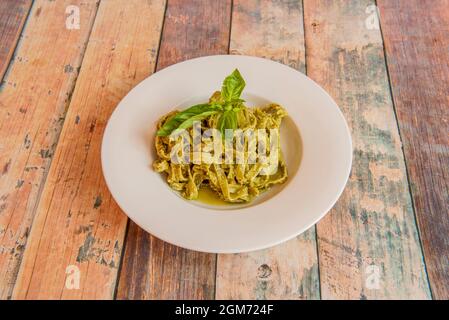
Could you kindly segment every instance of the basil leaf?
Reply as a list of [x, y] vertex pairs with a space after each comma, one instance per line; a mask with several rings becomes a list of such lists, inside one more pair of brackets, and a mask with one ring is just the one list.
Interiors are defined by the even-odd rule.
[[178, 113], [166, 121], [162, 127], [157, 131], [157, 136], [166, 136], [170, 135], [172, 131], [179, 127], [183, 122], [196, 115], [202, 114], [202, 113], [213, 110], [217, 110], [219, 106], [213, 106], [209, 104], [199, 104], [191, 107]]
[[226, 112], [223, 112], [218, 120], [217, 127], [217, 128], [222, 134], [223, 135], [225, 128], [225, 124], [227, 116], [229, 111], [224, 111]]
[[209, 111], [207, 111], [197, 115], [191, 117], [179, 125], [178, 129], [186, 129], [192, 126], [195, 121], [200, 121], [218, 112], [219, 111], [213, 110]]
[[227, 129], [231, 129], [235, 130], [237, 127], [237, 117], [235, 112], [231, 110], [223, 112], [218, 121], [218, 122], [217, 126], [221, 133], [223, 138], [224, 138], [226, 128]]
[[246, 84], [238, 69], [235, 69], [231, 75], [227, 76], [223, 82], [221, 92], [221, 97], [226, 101], [238, 100]]

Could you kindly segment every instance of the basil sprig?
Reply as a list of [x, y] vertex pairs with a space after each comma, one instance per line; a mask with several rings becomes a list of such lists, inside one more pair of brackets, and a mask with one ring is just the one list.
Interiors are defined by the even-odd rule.
[[235, 69], [232, 74], [226, 77], [223, 82], [221, 91], [221, 95], [225, 102], [229, 102], [239, 100], [241, 94], [246, 84], [238, 69]]
[[221, 113], [217, 125], [217, 129], [219, 129], [223, 136], [226, 129], [236, 129], [238, 125], [237, 122], [237, 114], [240, 110], [244, 101], [239, 98], [246, 84], [238, 69], [235, 69], [232, 73], [224, 79], [221, 90], [221, 94], [219, 99], [210, 103], [200, 104], [192, 106], [178, 113], [165, 122], [163, 126], [157, 131], [157, 136], [168, 136], [176, 129], [186, 129], [192, 127], [194, 121], [200, 121], [214, 114]]
[[[165, 122], [163, 126], [158, 130], [157, 135], [160, 136], [167, 136], [171, 134], [174, 130], [178, 128], [184, 123], [184, 128], [188, 128], [187, 124], [189, 124], [189, 120], [202, 114], [207, 113], [209, 116], [214, 107], [209, 104], [199, 104], [190, 107], [183, 111], [178, 113]], [[193, 126], [193, 120], [192, 123]]]

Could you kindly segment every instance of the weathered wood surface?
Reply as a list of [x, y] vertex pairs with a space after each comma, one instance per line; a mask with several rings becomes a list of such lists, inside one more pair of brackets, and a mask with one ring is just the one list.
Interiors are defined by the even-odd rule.
[[430, 296], [407, 180], [400, 139], [391, 98], [380, 30], [372, 21], [377, 17], [368, 12], [374, 8], [374, 1], [368, 0], [335, 1], [327, 0], [304, 0], [306, 45], [306, 59], [308, 75], [324, 87], [339, 104], [351, 129], [354, 151], [352, 174], [341, 198], [328, 215], [317, 226], [321, 289], [322, 299], [351, 299], [403, 298], [426, 299]]
[[[302, 235], [285, 243], [269, 249], [249, 253], [226, 255], [222, 254], [218, 255], [217, 270], [216, 299], [320, 299], [315, 226]], [[233, 2], [230, 50], [232, 54], [243, 54], [263, 57], [284, 63], [305, 73], [305, 54], [302, 3], [298, 1], [255, 1], [238, 0]]]
[[83, 28], [79, 30], [69, 30], [65, 28], [65, 9], [68, 4], [80, 5], [84, 1], [35, 1], [27, 25], [19, 42], [12, 65], [0, 88], [0, 299], [8, 298], [11, 294], [33, 219], [35, 210], [61, 128], [70, 95], [73, 89], [97, 7], [95, 2], [83, 3], [81, 11], [81, 23]]
[[[48, 176], [38, 208], [13, 295], [14, 298], [36, 299], [59, 298], [105, 299], [113, 298], [127, 220], [111, 197], [103, 180], [100, 159], [100, 146], [105, 125], [112, 111], [123, 96], [135, 85], [150, 74], [154, 69], [165, 5], [164, 0], [107, 0], [100, 3], [83, 62]], [[66, 268], [73, 265], [80, 270], [80, 289], [66, 287]], [[81, 9], [90, 6], [92, 2], [85, 2]], [[81, 25], [81, 30], [88, 28], [88, 23]], [[41, 54], [48, 54], [47, 50], [40, 49]], [[48, 37], [50, 30], [40, 36]]]
[[[402, 298], [428, 299], [430, 294], [414, 213], [418, 220], [432, 290], [435, 298], [448, 300], [449, 160], [448, 125], [449, 29], [449, 0], [378, 1], [393, 96], [411, 185], [409, 189], [401, 143], [388, 81], [381, 34], [376, 22], [374, 0], [245, 1], [241, 0], [170, 0], [165, 7], [165, 0], [110, 0], [100, 1], [70, 0], [53, 1], [7, 0], [0, 3], [0, 79], [8, 66], [0, 92], [0, 298], [100, 298], [128, 299], [222, 298], [351, 299]], [[214, 255], [197, 253], [172, 246], [153, 237], [130, 221], [124, 246], [127, 220], [112, 199], [103, 181], [99, 159], [101, 138], [106, 121], [120, 99], [134, 86], [153, 71], [185, 59], [211, 54], [226, 53], [229, 47], [232, 53], [267, 57], [306, 72], [336, 99], [349, 123], [354, 141], [354, 164], [348, 187], [332, 212], [314, 229], [295, 239], [271, 249], [239, 255]], [[65, 286], [68, 265], [80, 269], [80, 288], [71, 290]], [[69, 4], [80, 8], [80, 29], [66, 29]]]
[[449, 0], [432, 1], [412, 0], [386, 1], [382, 0], [378, 2], [381, 15], [381, 24], [383, 32], [394, 101], [406, 158], [414, 205], [422, 240], [428, 274], [434, 298], [439, 299], [449, 299], [449, 131]]
[[[121, 271], [117, 295], [117, 299], [213, 299], [215, 291], [215, 277], [216, 255], [196, 252], [174, 246], [160, 240], [146, 233], [131, 221], [127, 237], [123, 265]], [[229, 31], [231, 12], [231, 0], [214, 0], [198, 1], [173, 0], [168, 2], [157, 66], [158, 70], [180, 61], [204, 55], [224, 54], [228, 52]]]
[[4, 0], [0, 2], [0, 80], [1, 80], [8, 67], [10, 60], [12, 56], [18, 40], [32, 3], [32, 0]]

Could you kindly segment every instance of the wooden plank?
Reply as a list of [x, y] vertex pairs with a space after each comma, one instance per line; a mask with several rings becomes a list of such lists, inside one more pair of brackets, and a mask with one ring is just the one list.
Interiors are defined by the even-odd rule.
[[[169, 244], [147, 234], [131, 221], [127, 237], [123, 266], [121, 270], [117, 299], [210, 299], [214, 298], [216, 255], [197, 252], [183, 249]], [[204, 55], [225, 54], [228, 50], [229, 32], [231, 12], [231, 0], [207, 0], [197, 1], [173, 0], [168, 2], [157, 67], [158, 70], [180, 61]]]
[[434, 298], [449, 300], [449, 244], [448, 240], [449, 228], [449, 99], [449, 0], [429, 1], [408, 0], [392, 1], [382, 0], [378, 2], [381, 15], [381, 23], [386, 49], [387, 59], [394, 100], [402, 138], [416, 214], [419, 225], [427, 269]]
[[[70, 1], [60, 1], [54, 2], [37, 0], [34, 4], [28, 22], [16, 51], [16, 55], [0, 89], [0, 245], [0, 299], [8, 298], [11, 294], [26, 243], [41, 189], [48, 171], [54, 148], [60, 133], [69, 97], [73, 90], [83, 56], [85, 44], [90, 32], [97, 8], [96, 2]], [[77, 30], [66, 29], [65, 24], [66, 18], [65, 9], [69, 4], [80, 6], [80, 18], [81, 28]]]
[[320, 84], [335, 98], [346, 118], [352, 133], [354, 152], [352, 173], [345, 191], [335, 207], [317, 226], [321, 288], [322, 299], [363, 299], [398, 298], [428, 299], [430, 295], [408, 187], [400, 139], [391, 98], [380, 30], [376, 25], [374, 0], [333, 1], [329, 0], [305, 0], [304, 4], [308, 75]]
[[[249, 253], [218, 256], [217, 271], [217, 283], [216, 298], [221, 299], [320, 299], [319, 282], [315, 228], [313, 227], [302, 235], [285, 243], [269, 249]], [[305, 54], [302, 3], [298, 1], [253, 1], [236, 0], [233, 6], [232, 28], [230, 49], [232, 54], [243, 54], [263, 57], [281, 62], [305, 73]]]
[[31, 8], [32, 0], [4, 0], [0, 2], [0, 80], [3, 79], [4, 73], [6, 72], [24, 24], [29, 12]]
[[[101, 2], [61, 135], [36, 214], [35, 220], [13, 295], [14, 298], [25, 299], [104, 299], [113, 298], [127, 220], [111, 197], [102, 176], [100, 160], [100, 146], [105, 125], [112, 111], [123, 96], [135, 85], [150, 74], [154, 69], [165, 5], [163, 0], [110, 0]], [[75, 274], [79, 275], [79, 290], [76, 281]]]

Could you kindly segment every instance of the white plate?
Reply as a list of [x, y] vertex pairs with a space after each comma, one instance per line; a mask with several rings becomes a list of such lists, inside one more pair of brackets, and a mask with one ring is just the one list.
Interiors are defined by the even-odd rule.
[[[123, 211], [137, 224], [151, 234], [170, 243], [186, 248], [204, 252], [231, 253], [256, 250], [275, 245], [294, 237], [306, 230], [323, 217], [335, 203], [344, 189], [351, 169], [352, 150], [350, 133], [344, 118], [337, 105], [327, 93], [313, 81], [298, 71], [273, 61], [254, 57], [230, 55], [219, 55], [194, 59], [171, 66], [147, 78], [129, 92], [114, 111], [105, 130], [102, 147], [102, 165], [106, 182], [114, 198]], [[161, 116], [176, 108], [181, 108], [207, 100], [211, 93], [220, 89], [222, 80], [235, 69], [239, 69], [247, 84], [243, 96], [249, 106], [270, 102], [279, 103], [287, 109], [290, 118], [283, 122], [281, 143], [284, 151], [289, 172], [288, 182], [264, 195], [253, 204], [237, 207], [231, 206], [213, 207], [183, 199], [169, 188], [161, 175], [152, 170], [152, 163], [155, 158], [154, 146], [155, 124]]]

